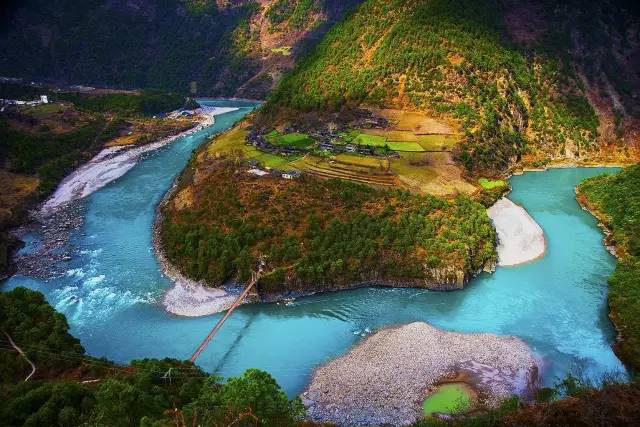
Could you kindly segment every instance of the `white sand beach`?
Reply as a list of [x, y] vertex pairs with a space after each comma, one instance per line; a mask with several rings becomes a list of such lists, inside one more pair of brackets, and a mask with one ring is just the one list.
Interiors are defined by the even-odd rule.
[[488, 211], [489, 217], [493, 220], [498, 236], [498, 264], [502, 266], [512, 266], [532, 261], [543, 255], [546, 247], [544, 233], [539, 224], [529, 215], [525, 209], [506, 198], [500, 198]]

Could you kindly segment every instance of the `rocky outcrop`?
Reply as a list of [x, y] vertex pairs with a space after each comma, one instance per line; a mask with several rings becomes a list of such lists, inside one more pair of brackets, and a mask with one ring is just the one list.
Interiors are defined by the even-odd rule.
[[302, 396], [312, 421], [334, 423], [343, 426], [372, 425], [406, 425], [415, 422], [422, 414], [421, 405], [431, 388], [443, 379], [456, 373], [465, 375], [466, 380], [478, 393], [481, 405], [494, 406], [501, 400], [514, 394], [528, 398], [536, 387], [538, 376], [537, 362], [530, 348], [519, 338], [498, 336], [491, 334], [467, 334], [443, 331], [421, 322], [383, 329], [372, 335], [345, 355], [329, 362], [316, 370], [307, 389]]

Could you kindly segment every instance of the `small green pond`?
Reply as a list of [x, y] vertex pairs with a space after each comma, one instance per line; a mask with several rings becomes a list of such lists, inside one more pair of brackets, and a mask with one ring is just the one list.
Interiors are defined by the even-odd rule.
[[437, 391], [426, 399], [423, 404], [423, 414], [428, 417], [435, 413], [450, 413], [448, 414], [463, 412], [471, 408], [472, 398], [468, 390], [463, 384], [457, 383], [451, 383], [439, 386]]

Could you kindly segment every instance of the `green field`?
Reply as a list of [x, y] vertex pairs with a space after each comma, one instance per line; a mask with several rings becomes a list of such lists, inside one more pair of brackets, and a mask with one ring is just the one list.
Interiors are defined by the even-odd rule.
[[300, 156], [290, 156], [286, 157], [260, 151], [254, 146], [245, 144], [245, 140], [247, 135], [247, 131], [242, 129], [234, 129], [217, 137], [214, 143], [211, 144], [208, 149], [209, 154], [214, 155], [226, 154], [237, 155], [239, 154], [247, 160], [255, 160], [265, 167], [282, 169], [286, 170], [291, 169], [290, 163], [298, 159]]
[[399, 140], [401, 141], [388, 141], [386, 136], [380, 135], [376, 135], [363, 133], [359, 133], [352, 141], [353, 144], [375, 147], [384, 147], [386, 146], [390, 149], [395, 151], [416, 152], [423, 152], [425, 150], [420, 143], [413, 141]]
[[370, 146], [377, 147], [384, 147], [386, 144], [386, 138], [382, 136], [373, 135], [361, 133], [355, 137], [352, 142], [355, 144], [360, 145]]
[[502, 187], [506, 185], [506, 182], [503, 180], [490, 180], [486, 178], [480, 178], [478, 181], [481, 186], [485, 189], [490, 190]]
[[423, 414], [428, 417], [436, 413], [454, 414], [466, 411], [471, 407], [472, 399], [469, 393], [462, 384], [451, 383], [453, 384], [445, 384], [439, 387], [437, 391], [426, 399], [423, 404]]
[[428, 151], [445, 151], [451, 149], [458, 141], [458, 137], [451, 135], [418, 135], [418, 141], [423, 148]]
[[34, 106], [28, 106], [23, 109], [24, 113], [29, 115], [33, 117], [41, 119], [53, 114], [67, 110], [69, 106], [64, 104], [58, 103], [51, 103], [47, 104], [42, 104]]
[[291, 147], [296, 148], [307, 148], [316, 142], [308, 135], [303, 133], [292, 133], [282, 134], [274, 129], [273, 131], [266, 135], [265, 138], [270, 144], [274, 145]]
[[417, 142], [410, 142], [395, 141], [386, 143], [391, 150], [402, 152], [422, 152], [427, 151]]

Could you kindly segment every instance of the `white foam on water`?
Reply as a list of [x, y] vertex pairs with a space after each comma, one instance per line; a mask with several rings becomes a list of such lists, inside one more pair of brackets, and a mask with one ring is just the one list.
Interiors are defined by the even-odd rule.
[[104, 280], [106, 276], [104, 275], [99, 275], [90, 278], [85, 281], [84, 284], [87, 286], [94, 286], [104, 281]]
[[69, 277], [73, 277], [82, 278], [85, 276], [84, 270], [83, 269], [79, 267], [80, 268], [75, 268], [67, 270], [65, 274]]
[[[82, 255], [88, 255], [93, 258], [94, 258], [101, 254], [103, 250], [100, 247], [99, 249], [91, 250], [86, 249], [78, 251]], [[95, 236], [90, 236], [90, 238], [95, 238]]]

